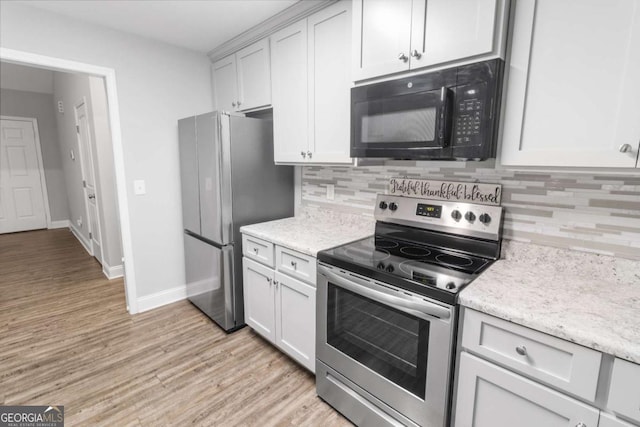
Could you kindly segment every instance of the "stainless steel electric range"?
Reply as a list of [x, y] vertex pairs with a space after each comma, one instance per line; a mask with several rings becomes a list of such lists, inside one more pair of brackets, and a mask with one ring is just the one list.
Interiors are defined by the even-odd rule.
[[318, 253], [316, 386], [318, 395], [357, 425], [362, 426], [400, 425], [440, 427], [448, 426], [457, 324], [457, 294], [496, 260], [500, 255], [502, 207], [384, 195], [378, 195], [375, 213], [376, 227], [374, 236]]

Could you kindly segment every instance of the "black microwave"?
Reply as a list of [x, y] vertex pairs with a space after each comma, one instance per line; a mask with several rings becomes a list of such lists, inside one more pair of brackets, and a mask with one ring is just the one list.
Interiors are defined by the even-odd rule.
[[409, 77], [351, 88], [351, 157], [377, 157], [397, 159], [426, 160], [481, 160], [495, 157], [498, 130], [504, 61], [496, 59], [431, 72]]

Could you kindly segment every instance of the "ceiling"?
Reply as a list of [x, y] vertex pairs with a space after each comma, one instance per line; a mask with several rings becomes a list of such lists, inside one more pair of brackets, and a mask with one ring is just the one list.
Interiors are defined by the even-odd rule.
[[96, 0], [88, 1], [66, 0], [23, 0], [18, 2], [26, 5], [43, 9], [90, 23], [133, 34], [185, 48], [205, 53], [296, 3], [299, 0], [134, 0]]

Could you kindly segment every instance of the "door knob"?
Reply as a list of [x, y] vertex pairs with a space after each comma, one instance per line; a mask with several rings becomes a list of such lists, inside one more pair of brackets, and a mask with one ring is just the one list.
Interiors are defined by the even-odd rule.
[[409, 58], [403, 53], [402, 52], [398, 55], [398, 59], [402, 61], [403, 62], [407, 62]]
[[417, 59], [420, 59], [422, 55], [416, 50], [418, 49], [414, 49], [411, 53], [411, 56]]
[[632, 150], [632, 146], [629, 144], [625, 144], [627, 143], [623, 144], [619, 147], [619, 151], [622, 153], [624, 153], [628, 152]]

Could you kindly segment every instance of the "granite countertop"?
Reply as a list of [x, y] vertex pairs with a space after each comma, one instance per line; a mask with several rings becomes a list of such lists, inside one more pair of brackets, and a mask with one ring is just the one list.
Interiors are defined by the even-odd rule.
[[630, 260], [504, 240], [502, 251], [502, 259], [496, 262], [460, 293], [459, 300], [461, 305], [570, 341], [640, 364], [640, 261]]
[[244, 226], [239, 229], [242, 233], [267, 240], [281, 246], [315, 257], [319, 251], [374, 235], [375, 219], [362, 216], [320, 209], [308, 209], [301, 212], [294, 217]]

